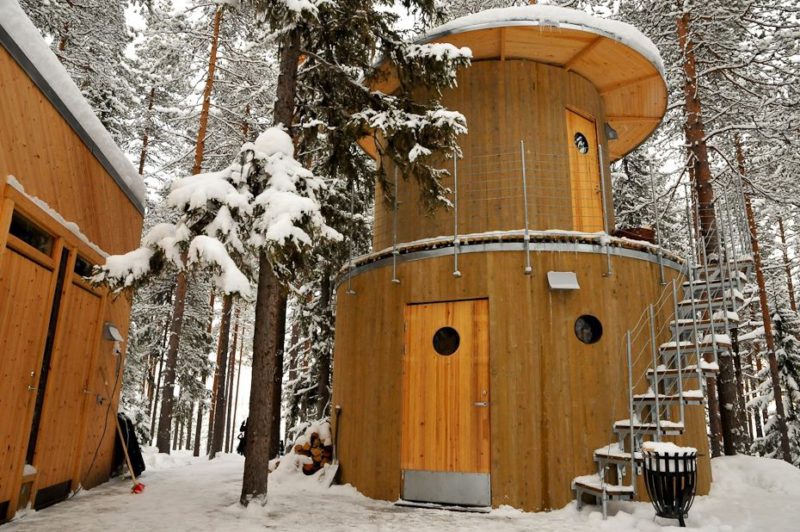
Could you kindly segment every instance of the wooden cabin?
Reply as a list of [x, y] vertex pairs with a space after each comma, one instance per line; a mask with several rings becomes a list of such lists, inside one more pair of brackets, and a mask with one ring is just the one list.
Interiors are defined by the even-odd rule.
[[0, 523], [12, 518], [18, 510], [30, 506], [37, 510], [64, 499], [80, 487], [90, 488], [109, 479], [130, 306], [125, 298], [113, 299], [106, 291], [93, 287], [84, 278], [106, 255], [126, 252], [138, 245], [142, 230], [144, 187], [140, 177], [110, 137], [50, 49], [16, 2], [1, 2], [0, 7], [0, 229]]
[[[469, 132], [459, 140], [464, 157], [446, 163], [453, 207], [427, 212], [415, 179], [394, 178], [390, 161], [384, 161], [395, 201], [376, 201], [372, 254], [355, 259], [338, 283], [333, 402], [341, 407], [338, 432], [341, 479], [371, 498], [473, 506], [511, 506], [530, 511], [560, 508], [573, 499], [572, 479], [597, 472], [592, 451], [615, 440], [614, 420], [628, 417], [625, 335], [666, 291], [664, 284], [683, 277], [684, 260], [648, 243], [615, 238], [609, 164], [631, 151], [653, 132], [666, 112], [667, 96], [661, 59], [655, 46], [633, 27], [564, 8], [530, 6], [492, 10], [458, 19], [432, 31], [418, 42], [447, 43], [472, 49], [473, 64], [459, 73], [457, 87], [444, 92], [444, 105], [465, 115]], [[701, 450], [699, 493], [709, 490], [710, 472], [703, 410], [687, 409], [686, 432], [672, 440]], [[656, 331], [669, 330], [670, 309], [662, 305], [654, 316]], [[647, 360], [633, 362], [635, 374], [646, 372]], [[396, 80], [390, 79], [379, 89], [391, 94]], [[378, 159], [373, 144], [364, 148]]]

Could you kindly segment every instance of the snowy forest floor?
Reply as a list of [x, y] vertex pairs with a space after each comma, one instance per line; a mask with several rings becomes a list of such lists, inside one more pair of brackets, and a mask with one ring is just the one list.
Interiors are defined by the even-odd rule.
[[[573, 503], [560, 510], [540, 513], [526, 513], [505, 507], [486, 514], [476, 514], [398, 507], [390, 503], [366, 498], [349, 486], [323, 487], [313, 478], [283, 473], [270, 477], [270, 498], [267, 507], [255, 506], [243, 510], [237, 503], [244, 459], [235, 455], [224, 455], [213, 461], [192, 457], [186, 452], [177, 452], [171, 456], [147, 454], [148, 469], [141, 478], [147, 487], [141, 495], [130, 494], [130, 480], [115, 479], [90, 491], [83, 491], [70, 500], [39, 512], [29, 511], [0, 528], [2, 532], [43, 530], [100, 531], [119, 529], [185, 531], [192, 530], [324, 530], [329, 532], [341, 530], [457, 530], [640, 531], [677, 530], [677, 521], [655, 519], [651, 505], [643, 503], [610, 503], [611, 516], [603, 522], [598, 507], [587, 506], [579, 513]], [[697, 498], [686, 524], [691, 529], [710, 531], [797, 531], [800, 520], [800, 471], [780, 461], [739, 456], [713, 459], [715, 483], [711, 495]]]

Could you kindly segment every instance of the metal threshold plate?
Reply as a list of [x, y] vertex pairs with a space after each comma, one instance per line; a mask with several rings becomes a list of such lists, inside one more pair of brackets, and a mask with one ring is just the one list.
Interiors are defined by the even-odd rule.
[[403, 470], [403, 479], [402, 499], [406, 501], [434, 503], [445, 505], [452, 505], [486, 507], [491, 506], [491, 492], [490, 473], [469, 473], [414, 470]]

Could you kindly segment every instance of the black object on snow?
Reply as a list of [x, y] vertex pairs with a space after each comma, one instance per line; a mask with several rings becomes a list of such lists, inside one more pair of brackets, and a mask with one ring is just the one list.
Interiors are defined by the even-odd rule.
[[240, 424], [240, 432], [238, 436], [239, 443], [237, 444], [236, 451], [239, 454], [244, 456], [246, 451], [246, 440], [247, 418]]
[[[138, 477], [146, 468], [141, 452], [138, 440], [135, 433], [133, 422], [124, 413], [118, 413], [117, 416], [121, 431], [124, 437], [133, 470], [133, 474]], [[124, 453], [119, 434], [115, 440], [113, 470], [116, 470], [125, 463]]]
[[660, 517], [678, 520], [681, 527], [685, 527], [685, 520], [692, 505], [696, 493], [697, 467], [697, 453], [674, 453], [658, 452], [643, 450], [644, 474], [645, 482], [648, 494], [656, 511], [656, 515]]

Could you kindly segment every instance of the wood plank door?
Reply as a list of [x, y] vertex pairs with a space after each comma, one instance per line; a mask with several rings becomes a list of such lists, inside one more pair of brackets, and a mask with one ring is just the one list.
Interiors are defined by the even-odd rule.
[[[40, 426], [35, 444], [34, 466], [38, 469], [37, 490], [69, 482], [76, 485], [74, 474], [80, 451], [80, 440], [83, 423], [83, 407], [86, 395], [97, 396], [97, 391], [87, 389], [90, 367], [94, 351], [100, 340], [99, 328], [101, 297], [84, 288], [79, 281], [69, 281], [71, 275], [67, 275], [69, 284], [64, 291], [59, 321], [41, 415]], [[107, 376], [113, 380], [114, 375]]]
[[[22, 477], [33, 406], [36, 398], [36, 388], [43, 344], [42, 340], [52, 304], [50, 291], [54, 272], [7, 247], [0, 259], [0, 504], [16, 499]], [[0, 523], [5, 516], [0, 512]]]
[[[488, 300], [483, 300], [408, 305], [405, 310], [405, 345], [404, 356], [401, 463], [404, 474], [404, 498], [460, 504], [488, 505], [490, 462], [490, 413], [488, 320]], [[475, 489], [486, 491], [463, 500], [447, 490], [457, 491], [470, 482], [477, 483]], [[409, 485], [433, 489], [430, 495], [412, 490], [417, 495], [410, 495]]]
[[568, 109], [566, 113], [567, 131], [567, 147], [569, 155], [573, 222], [573, 230], [588, 232], [598, 232], [604, 229], [600, 172], [596, 125], [594, 121]]

